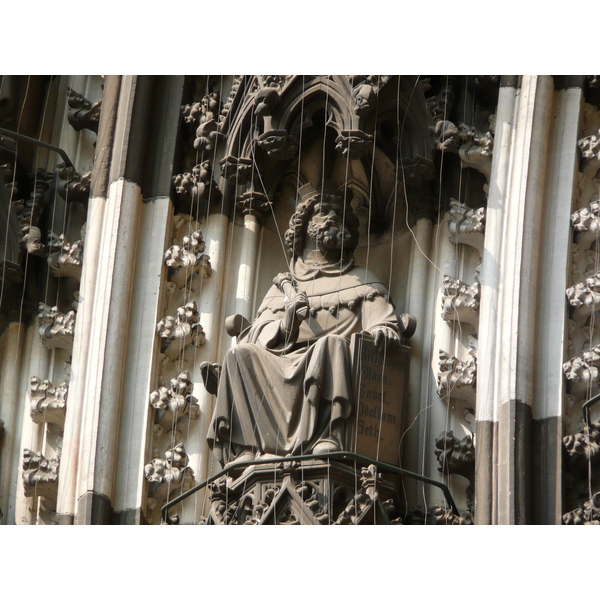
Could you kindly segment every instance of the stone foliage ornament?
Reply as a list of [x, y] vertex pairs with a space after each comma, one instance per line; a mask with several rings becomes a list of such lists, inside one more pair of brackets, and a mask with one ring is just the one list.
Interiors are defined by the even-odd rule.
[[40, 378], [36, 376], [32, 376], [30, 382], [30, 415], [35, 424], [54, 423], [63, 426], [65, 420], [68, 391], [68, 383], [63, 383], [56, 387], [48, 380]]
[[68, 202], [74, 201], [86, 205], [89, 199], [90, 187], [92, 175], [92, 171], [90, 171], [80, 174], [72, 167], [68, 167], [63, 163], [57, 165], [60, 182], [58, 185], [58, 193], [61, 198]]
[[75, 321], [75, 312], [73, 311], [64, 314], [59, 311], [57, 306], [52, 307], [40, 302], [38, 312], [39, 332], [42, 344], [46, 349], [54, 349], [58, 348], [66, 350], [70, 352], [72, 350]]
[[451, 397], [474, 401], [476, 390], [476, 375], [477, 371], [476, 350], [472, 347], [469, 351], [469, 359], [466, 361], [461, 361], [456, 357], [442, 350], [439, 351], [439, 369], [437, 378], [438, 382], [438, 394], [443, 398]]
[[50, 231], [48, 235], [48, 256], [47, 260], [51, 273], [56, 277], [71, 277], [79, 281], [81, 278], [85, 232], [82, 230], [82, 239], [71, 244], [65, 238], [64, 234], [57, 236], [54, 232]]
[[238, 158], [231, 156], [227, 156], [220, 161], [219, 164], [221, 168], [221, 176], [226, 179], [231, 183], [237, 185], [243, 185], [252, 178], [252, 173], [256, 167], [251, 159], [242, 157]]
[[220, 94], [217, 92], [211, 92], [202, 98], [201, 102], [183, 107], [184, 120], [189, 123], [198, 123], [199, 125], [196, 131], [196, 138], [194, 142], [194, 149], [201, 153], [213, 151], [218, 142], [225, 139], [223, 133], [219, 130], [218, 119], [221, 107]]
[[60, 461], [59, 457], [46, 458], [39, 452], [35, 452], [29, 449], [24, 449], [23, 458], [23, 482], [25, 493], [25, 497], [42, 496], [51, 501], [55, 502], [57, 497], [58, 483]]
[[173, 181], [176, 193], [180, 200], [192, 207], [197, 208], [202, 206], [208, 202], [215, 202], [221, 199], [221, 193], [212, 177], [212, 168], [210, 160], [206, 160], [192, 168], [192, 173], [185, 173], [174, 176]]
[[583, 158], [589, 160], [596, 160], [600, 159], [600, 129], [599, 131], [589, 136], [587, 136], [578, 140], [577, 144]]
[[155, 500], [149, 504], [156, 506], [157, 502], [164, 502], [167, 498], [175, 496], [188, 490], [195, 484], [194, 473], [191, 467], [188, 466], [189, 458], [182, 443], [179, 443], [177, 446], [165, 452], [164, 459], [157, 458], [146, 464], [144, 471], [147, 481], [150, 482], [150, 497]]
[[444, 294], [442, 298], [442, 318], [447, 321], [458, 321], [471, 324], [474, 328], [478, 328], [481, 287], [478, 281], [468, 286], [461, 281], [445, 275], [443, 280], [444, 290]]
[[188, 345], [192, 345], [196, 347], [202, 346], [206, 341], [202, 326], [200, 324], [200, 316], [197, 309], [197, 305], [195, 301], [191, 301], [178, 308], [176, 317], [168, 316], [157, 323], [156, 332], [162, 339], [161, 351], [172, 361], [176, 360]]
[[19, 220], [19, 224], [23, 227], [37, 225], [45, 207], [48, 202], [48, 196], [51, 183], [53, 179], [53, 175], [40, 168], [33, 174], [28, 174], [27, 179], [31, 187], [31, 191], [27, 200], [16, 199], [14, 192], [12, 196], [11, 210], [14, 210]]
[[259, 219], [266, 215], [271, 213], [273, 204], [268, 197], [261, 193], [252, 190], [245, 193], [237, 198], [237, 205], [241, 208], [243, 215], [251, 215]]
[[470, 434], [461, 439], [456, 438], [452, 431], [444, 431], [435, 441], [436, 448], [435, 454], [440, 465], [439, 471], [445, 475], [454, 474], [462, 475], [468, 479], [474, 485], [475, 467], [475, 453], [473, 435]]
[[171, 281], [176, 283], [180, 287], [185, 286], [187, 282], [194, 274], [198, 274], [203, 279], [209, 277], [212, 272], [209, 255], [203, 254], [206, 247], [201, 230], [196, 230], [191, 233], [183, 237], [181, 246], [177, 245], [173, 245], [166, 250], [164, 256], [165, 263], [169, 269], [169, 277]]
[[593, 495], [591, 499], [584, 503], [583, 507], [580, 507], [563, 515], [563, 523], [566, 525], [600, 525], [600, 492], [598, 492]]
[[485, 226], [485, 207], [473, 209], [455, 199], [451, 198], [449, 211], [450, 217], [448, 224], [450, 235], [450, 241], [455, 244], [462, 243], [469, 245], [477, 249], [482, 255]]
[[162, 386], [150, 394], [150, 403], [156, 410], [156, 423], [167, 427], [174, 425], [180, 417], [187, 416], [191, 419], [197, 419], [200, 414], [200, 409], [198, 405], [198, 400], [193, 395], [193, 383], [191, 380], [189, 371], [182, 371], [178, 376], [171, 379], [169, 383], [169, 387]]
[[27, 225], [21, 229], [20, 233], [21, 237], [20, 243], [22, 247], [24, 247], [29, 254], [37, 256], [45, 256], [45, 246], [41, 240], [42, 236], [41, 231], [38, 227]]
[[77, 132], [83, 129], [87, 129], [97, 134], [98, 132], [99, 120], [101, 111], [102, 99], [92, 103], [81, 94], [78, 93], [71, 88], [68, 88], [68, 120], [70, 124]]

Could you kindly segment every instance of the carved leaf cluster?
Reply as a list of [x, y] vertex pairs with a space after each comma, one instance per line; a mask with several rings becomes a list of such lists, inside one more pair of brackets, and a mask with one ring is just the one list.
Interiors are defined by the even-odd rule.
[[197, 419], [200, 413], [200, 409], [198, 405], [198, 400], [192, 395], [193, 391], [193, 383], [191, 380], [189, 371], [181, 371], [178, 376], [171, 379], [168, 388], [163, 386], [152, 392], [150, 396], [150, 403], [159, 413], [157, 420], [161, 422], [166, 415], [168, 421], [173, 422], [180, 417], [187, 415], [192, 419]]
[[461, 439], [456, 438], [451, 430], [446, 432], [442, 432], [435, 441], [436, 447], [435, 454], [440, 465], [439, 471], [445, 474], [458, 474], [467, 477], [471, 483], [474, 483], [474, 469], [475, 465], [474, 442], [472, 435], [467, 435]]
[[68, 391], [68, 384], [65, 382], [56, 387], [48, 380], [40, 378], [36, 376], [32, 376], [30, 382], [30, 414], [34, 423], [40, 424], [46, 422], [56, 423], [60, 425], [64, 424]]
[[75, 323], [75, 312], [73, 311], [64, 314], [59, 311], [57, 306], [52, 307], [40, 302], [38, 310], [39, 333], [42, 343], [47, 349], [62, 348], [70, 351], [72, 348]]
[[476, 327], [478, 323], [481, 291], [481, 287], [478, 281], [469, 286], [457, 279], [445, 275], [443, 280], [444, 290], [444, 294], [442, 298], [442, 318], [447, 321], [459, 321], [470, 323]]

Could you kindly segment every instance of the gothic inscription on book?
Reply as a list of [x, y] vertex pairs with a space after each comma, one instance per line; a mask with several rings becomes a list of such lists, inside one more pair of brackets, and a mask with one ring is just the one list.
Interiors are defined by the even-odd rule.
[[356, 453], [397, 466], [399, 465], [399, 445], [402, 433], [402, 418], [410, 353], [410, 347], [402, 346], [380, 352], [375, 346], [372, 336], [362, 334], [353, 335], [351, 349], [355, 374], [356, 419], [352, 427], [352, 442], [351, 447]]

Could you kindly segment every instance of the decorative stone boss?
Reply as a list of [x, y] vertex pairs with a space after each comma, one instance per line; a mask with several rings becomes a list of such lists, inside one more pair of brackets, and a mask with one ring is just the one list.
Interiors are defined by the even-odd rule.
[[[229, 333], [237, 336], [237, 344], [226, 353], [222, 367], [203, 362], [201, 370], [207, 389], [218, 396], [207, 438], [208, 443], [219, 462], [226, 465], [271, 455], [318, 454], [347, 449], [349, 417], [366, 412], [366, 404], [358, 399], [365, 396], [363, 385], [356, 381], [349, 338], [356, 333], [367, 332], [382, 365], [387, 364], [393, 348], [400, 345], [400, 336], [410, 337], [415, 327], [414, 318], [404, 315], [400, 323], [385, 287], [372, 272], [355, 265], [353, 254], [358, 242], [358, 221], [343, 193], [328, 182], [320, 192], [308, 184], [299, 189], [301, 199], [284, 238], [291, 258], [290, 273], [278, 275], [263, 301], [252, 324], [239, 315], [229, 318], [226, 326]], [[380, 407], [377, 416], [386, 418]], [[377, 433], [376, 425], [370, 433]]]

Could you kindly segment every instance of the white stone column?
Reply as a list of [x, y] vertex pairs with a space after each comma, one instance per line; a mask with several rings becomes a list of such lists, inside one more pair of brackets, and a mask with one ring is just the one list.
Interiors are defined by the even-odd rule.
[[20, 382], [25, 342], [25, 327], [23, 323], [10, 322], [3, 335], [4, 351], [2, 355], [2, 369], [0, 381], [0, 418], [4, 424], [4, 431], [0, 456], [0, 509], [2, 513], [0, 524], [15, 524], [16, 495], [16, 487], [21, 483], [17, 479], [18, 465], [20, 458], [18, 454], [21, 432], [22, 408]]
[[164, 281], [166, 277], [163, 254], [165, 246], [170, 238], [172, 210], [172, 203], [168, 197], [162, 197], [143, 204], [139, 221], [140, 237], [136, 253], [140, 259], [134, 275], [130, 320], [125, 325], [128, 329], [128, 340], [124, 358], [125, 363], [122, 406], [119, 425], [118, 456], [115, 468], [114, 512], [122, 513], [122, 522], [139, 524], [140, 520], [139, 509], [143, 507], [145, 490], [144, 466], [148, 461], [148, 442], [152, 434], [151, 410], [149, 400], [157, 369], [159, 339], [156, 335], [155, 325], [162, 317], [160, 310], [163, 305]]
[[61, 461], [57, 507], [58, 515], [74, 516], [75, 506], [75, 482], [77, 477], [79, 448], [81, 437], [81, 424], [86, 371], [90, 352], [89, 342], [93, 316], [93, 299], [96, 291], [100, 244], [106, 199], [102, 197], [89, 199], [87, 235], [80, 288], [80, 301], [75, 325], [68, 407], [65, 422], [63, 447]]
[[565, 380], [562, 367], [568, 332], [566, 326], [566, 303], [563, 291], [569, 285], [570, 265], [569, 261], [572, 232], [571, 224], [572, 200], [577, 181], [576, 176], [580, 156], [577, 146], [583, 91], [578, 87], [555, 92], [553, 137], [548, 156], [548, 176], [542, 211], [544, 229], [541, 235], [542, 248], [536, 265], [540, 277], [536, 319], [537, 335], [533, 376], [533, 413], [535, 438], [531, 448], [536, 455], [539, 467], [534, 470], [533, 498], [538, 522], [560, 524], [562, 520], [562, 422], [564, 408]]
[[515, 105], [517, 100], [517, 90], [513, 87], [500, 87], [498, 100], [494, 151], [486, 212], [486, 225], [482, 260], [477, 379], [476, 434], [476, 472], [475, 519], [478, 524], [488, 524], [492, 522], [492, 506], [494, 490], [493, 431], [497, 417], [494, 387], [496, 382], [497, 317], [499, 306], [500, 257], [503, 241], [504, 210], [508, 189], [512, 147]]
[[480, 339], [485, 343], [479, 354], [483, 363], [478, 389], [478, 442], [484, 441], [478, 452], [477, 495], [481, 501], [490, 482], [481, 477], [482, 469], [489, 468], [490, 431], [479, 436], [481, 422], [493, 415], [494, 459], [497, 480], [491, 483], [495, 501], [490, 507], [489, 501], [479, 502], [475, 509], [478, 523], [491, 522], [504, 524], [525, 522], [528, 490], [530, 433], [532, 416], [536, 313], [539, 247], [547, 165], [549, 131], [551, 126], [553, 87], [552, 77], [523, 76], [520, 92], [501, 89], [497, 120], [498, 154], [493, 165], [488, 204], [488, 234], [485, 239], [480, 324]]
[[[200, 321], [206, 337], [206, 344], [198, 350], [203, 356], [202, 360], [206, 360], [212, 363], [221, 362], [222, 358], [218, 353], [222, 335], [228, 337], [224, 330], [224, 320], [227, 315], [223, 314], [223, 291], [227, 261], [229, 222], [227, 215], [218, 213], [209, 215], [205, 227], [206, 253], [209, 255], [213, 271], [209, 280], [205, 280], [198, 306], [200, 314]], [[194, 470], [196, 482], [200, 483], [211, 475], [215, 468], [212, 454], [207, 445], [206, 438], [214, 407], [214, 396], [208, 393], [204, 387], [198, 368], [200, 360], [195, 361], [193, 379], [196, 383], [194, 387], [194, 394], [198, 401], [200, 409], [200, 418], [192, 425], [186, 448], [190, 457], [190, 464]], [[203, 490], [184, 502], [182, 516], [183, 522], [197, 523], [200, 517], [207, 512], [205, 501], [206, 490]]]
[[241, 241], [240, 264], [238, 271], [237, 284], [236, 291], [235, 314], [241, 314], [251, 321], [253, 317], [251, 313], [253, 296], [256, 274], [258, 250], [260, 238], [261, 225], [259, 220], [254, 214], [246, 214], [244, 218], [243, 233]]
[[[82, 436], [79, 451], [79, 465], [76, 490], [77, 500], [76, 523], [89, 523], [92, 519], [93, 503], [97, 500], [103, 504], [97, 510], [108, 510], [113, 497], [120, 413], [133, 281], [135, 269], [140, 207], [142, 202], [140, 187], [135, 183], [120, 179], [111, 184], [105, 210], [97, 275], [98, 281], [93, 299], [92, 320], [88, 345], [89, 356], [83, 400]], [[103, 515], [100, 520], [104, 520], [109, 515]]]

